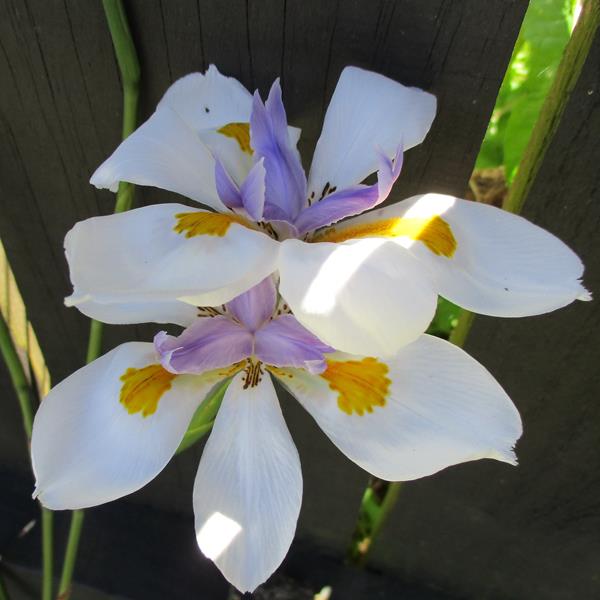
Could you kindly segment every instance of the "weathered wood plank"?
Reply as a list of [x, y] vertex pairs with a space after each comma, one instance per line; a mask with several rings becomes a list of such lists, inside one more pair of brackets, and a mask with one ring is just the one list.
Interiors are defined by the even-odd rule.
[[[185, 0], [177, 2], [132, 0], [126, 4], [142, 65], [142, 118], [147, 118], [169, 83], [179, 76], [214, 62], [222, 71], [239, 78], [246, 86], [266, 92], [273, 78], [280, 74], [290, 121], [305, 131], [301, 147], [307, 162], [317, 139], [326, 105], [343, 65], [354, 64], [380, 71], [403, 82], [432, 89], [440, 99], [440, 113], [426, 144], [410, 152], [397, 196], [431, 190], [459, 193], [464, 190], [527, 4], [525, 0], [489, 0], [484, 11], [476, 0], [456, 2], [437, 0], [269, 1], [226, 2]], [[88, 323], [75, 310], [62, 307], [62, 297], [70, 291], [61, 247], [64, 234], [77, 219], [112, 211], [113, 195], [95, 191], [86, 183], [91, 172], [118, 143], [120, 132], [121, 94], [113, 50], [99, 3], [2, 0], [0, 78], [8, 83], [0, 101], [2, 131], [0, 171], [0, 231], [55, 382], [82, 364]], [[343, 458], [296, 405], [285, 400], [291, 431], [300, 449], [305, 479], [305, 506], [299, 532], [341, 552], [348, 543], [366, 475]], [[131, 500], [189, 513], [191, 509], [191, 488], [200, 448], [180, 455], [154, 483]], [[109, 327], [105, 348], [136, 335], [147, 338], [156, 328]], [[138, 203], [160, 202], [175, 196], [147, 188], [138, 192]]]
[[[374, 550], [373, 563], [468, 597], [564, 600], [600, 597], [597, 567], [600, 557], [600, 511], [600, 485], [597, 475], [600, 468], [600, 406], [597, 401], [600, 388], [600, 337], [600, 309], [597, 302], [575, 304], [556, 313], [528, 319], [504, 320], [476, 317], [465, 349], [488, 367], [505, 387], [521, 411], [525, 433], [516, 450], [521, 464], [516, 468], [490, 462], [463, 465], [418, 482], [406, 484], [392, 518]], [[545, 149], [544, 159], [529, 186], [523, 215], [559, 236], [577, 251], [586, 265], [585, 284], [596, 293], [600, 290], [600, 257], [597, 239], [600, 222], [600, 77], [600, 9], [595, 2], [596, 16], [592, 47], [576, 85], [566, 87], [568, 101], [561, 120]]]

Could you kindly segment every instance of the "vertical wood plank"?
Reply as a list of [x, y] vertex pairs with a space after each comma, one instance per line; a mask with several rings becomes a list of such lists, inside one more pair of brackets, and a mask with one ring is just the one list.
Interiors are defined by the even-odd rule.
[[[576, 303], [558, 312], [527, 319], [495, 319], [476, 316], [465, 349], [490, 369], [514, 400], [522, 415], [525, 433], [517, 446], [519, 468], [486, 461], [459, 466], [418, 482], [406, 484], [392, 518], [374, 550], [374, 564], [451, 591], [461, 596], [495, 598], [565, 600], [600, 597], [597, 567], [600, 558], [599, 517], [600, 485], [597, 475], [600, 464], [600, 406], [597, 401], [600, 388], [600, 337], [600, 309], [597, 302]], [[580, 255], [586, 266], [585, 283], [596, 295], [600, 289], [600, 257], [597, 239], [600, 222], [600, 143], [597, 133], [600, 129], [600, 8], [597, 3], [588, 3], [596, 15], [589, 32], [593, 43], [578, 80], [564, 89], [566, 105], [558, 126], [551, 130], [539, 169], [529, 184], [523, 215], [563, 239]]]

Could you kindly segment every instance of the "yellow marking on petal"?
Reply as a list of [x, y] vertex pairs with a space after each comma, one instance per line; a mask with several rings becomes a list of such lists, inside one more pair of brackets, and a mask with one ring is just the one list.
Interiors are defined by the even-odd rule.
[[439, 216], [433, 216], [424, 218], [406, 218], [398, 217], [378, 220], [347, 227], [331, 227], [315, 237], [312, 241], [323, 242], [342, 242], [352, 239], [370, 237], [406, 237], [412, 240], [423, 242], [435, 255], [442, 255], [449, 258], [453, 256], [457, 247], [457, 243], [449, 224]]
[[293, 379], [294, 376], [290, 370], [286, 368], [282, 368], [271, 365], [265, 365], [265, 369], [270, 372], [276, 376], [280, 378], [286, 378]]
[[128, 368], [120, 378], [123, 383], [120, 393], [120, 401], [131, 415], [141, 411], [143, 418], [155, 413], [159, 401], [163, 394], [171, 388], [172, 382], [176, 375], [167, 371], [159, 364], [153, 364], [140, 369], [134, 368]]
[[242, 152], [252, 155], [253, 151], [250, 144], [250, 124], [246, 122], [234, 122], [229, 123], [217, 130], [217, 132], [236, 140]]
[[245, 359], [228, 367], [220, 369], [214, 371], [217, 376], [221, 378], [231, 377], [239, 372], [246, 365], [247, 361]]
[[223, 237], [227, 232], [232, 223], [236, 223], [249, 228], [253, 228], [249, 221], [248, 221], [241, 216], [233, 213], [229, 214], [214, 213], [208, 212], [192, 212], [188, 213], [179, 213], [175, 215], [177, 222], [173, 230], [180, 234], [185, 233], [186, 238], [189, 238], [200, 235], [206, 235]]
[[319, 376], [327, 380], [331, 389], [338, 392], [338, 407], [344, 412], [350, 415], [354, 412], [362, 416], [365, 412], [372, 413], [375, 406], [385, 407], [391, 381], [387, 376], [389, 369], [387, 365], [370, 356], [361, 360], [339, 361], [327, 360], [327, 369]]

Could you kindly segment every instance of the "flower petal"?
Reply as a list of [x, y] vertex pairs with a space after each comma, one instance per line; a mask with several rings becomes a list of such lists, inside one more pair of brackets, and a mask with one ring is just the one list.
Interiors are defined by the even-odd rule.
[[75, 305], [80, 312], [89, 317], [105, 323], [127, 324], [151, 322], [158, 323], [171, 323], [186, 327], [194, 322], [198, 316], [198, 307], [180, 300], [164, 300], [132, 302], [127, 301], [115, 303], [114, 302], [104, 303], [96, 301], [90, 296], [78, 296], [74, 294], [65, 301], [68, 306]]
[[358, 185], [331, 193], [321, 200], [313, 204], [301, 212], [295, 223], [301, 237], [306, 233], [331, 224], [350, 216], [359, 214], [385, 201], [400, 173], [403, 161], [403, 155], [402, 146], [398, 146], [393, 162], [386, 155], [380, 155], [380, 163], [377, 183], [368, 186], [364, 185]]
[[[196, 376], [173, 376], [159, 366], [151, 343], [131, 342], [120, 346], [73, 374], [52, 389], [42, 402], [35, 416], [32, 440], [32, 461], [37, 483], [36, 494], [45, 506], [52, 509], [73, 509], [89, 507], [113, 500], [135, 491], [150, 481], [164, 468], [181, 442], [194, 411], [215, 381]], [[136, 384], [127, 392], [125, 380], [132, 377]]]
[[306, 243], [296, 240], [286, 240], [281, 244], [280, 261], [280, 293], [288, 303], [298, 321], [328, 345], [346, 352], [383, 356], [393, 355], [401, 347], [413, 341], [425, 331], [435, 312], [437, 296], [422, 265], [407, 252], [398, 252], [397, 245], [381, 240], [353, 240], [342, 244]]
[[[111, 323], [135, 323], [152, 318], [151, 304], [157, 304], [157, 313], [151, 320], [159, 321], [165, 316], [163, 304], [180, 299], [198, 306], [216, 306], [228, 301], [259, 282], [276, 269], [278, 243], [264, 234], [244, 226], [241, 219], [232, 213], [222, 215], [194, 209], [180, 204], [165, 204], [145, 207], [119, 214], [92, 218], [78, 223], [66, 236], [65, 247], [75, 293], [67, 300], [67, 304], [80, 306], [85, 313], [95, 318], [94, 308], [103, 305], [98, 316]], [[145, 303], [147, 309], [139, 316], [126, 307]]]
[[298, 370], [281, 370], [281, 381], [311, 414], [337, 447], [361, 467], [377, 477], [392, 481], [410, 480], [429, 475], [451, 465], [483, 458], [490, 458], [516, 465], [513, 447], [523, 430], [518, 412], [505, 392], [486, 369], [462, 350], [441, 339], [425, 335], [400, 351], [396, 357], [385, 362], [378, 359], [339, 355], [330, 360], [328, 370], [317, 376]]
[[272, 277], [267, 277], [261, 282], [247, 291], [227, 303], [227, 311], [244, 326], [249, 331], [254, 332], [266, 321], [270, 318], [275, 309], [277, 301], [277, 291]]
[[252, 96], [240, 82], [230, 77], [223, 76], [214, 65], [210, 65], [206, 73], [192, 73], [176, 81], [167, 91], [159, 104], [159, 108], [168, 107], [176, 112], [198, 135], [214, 156], [222, 162], [229, 174], [239, 186], [252, 166], [252, 153], [249, 147], [240, 147], [240, 140], [234, 134], [240, 132], [244, 138], [244, 128], [247, 133], [252, 105]]
[[380, 148], [389, 159], [394, 156], [397, 146], [402, 143], [406, 151], [423, 141], [435, 116], [436, 100], [434, 96], [417, 88], [406, 87], [382, 75], [354, 67], [346, 67], [341, 75], [326, 113], [322, 132], [316, 147], [309, 176], [308, 195], [317, 201], [326, 187], [342, 189], [359, 183], [376, 170], [378, 162], [376, 148]]
[[253, 351], [253, 338], [251, 333], [246, 329], [225, 316], [215, 316], [198, 319], [178, 336], [172, 336], [163, 331], [159, 332], [154, 339], [155, 348], [161, 359], [161, 363], [166, 370], [172, 373], [194, 373], [199, 374], [212, 369], [226, 367], [249, 357]]
[[244, 374], [237, 374], [228, 388], [202, 456], [194, 486], [194, 506], [197, 540], [202, 552], [214, 561], [227, 579], [241, 591], [252, 591], [269, 577], [284, 558], [293, 539], [302, 498], [302, 478], [298, 454], [284, 421], [270, 376], [265, 373], [257, 386], [244, 389]]
[[430, 271], [439, 294], [468, 310], [493, 316], [518, 317], [548, 312], [566, 305], [577, 299], [590, 299], [590, 295], [580, 282], [584, 267], [577, 255], [555, 236], [521, 217], [494, 207], [441, 194], [424, 194], [350, 220], [336, 227], [336, 233], [324, 239], [346, 239], [348, 234], [357, 237], [379, 235], [390, 238], [413, 253]]
[[265, 186], [266, 172], [264, 165], [264, 159], [261, 158], [252, 168], [241, 186], [240, 190], [243, 206], [250, 218], [255, 221], [261, 221], [264, 209], [266, 188]]
[[283, 106], [279, 82], [277, 79], [271, 89], [267, 100], [264, 105], [257, 92], [254, 97], [250, 126], [252, 147], [258, 158], [263, 158], [266, 172], [265, 218], [270, 219], [282, 219], [292, 222], [306, 204], [306, 179], [299, 154], [293, 143], [288, 129], [285, 111]]
[[169, 87], [158, 105], [160, 108], [167, 106], [173, 110], [195, 131], [218, 128], [229, 123], [249, 121], [252, 105], [252, 95], [240, 82], [231, 77], [223, 76], [214, 65], [210, 65], [205, 74], [199, 73], [192, 73], [179, 79]]
[[215, 164], [212, 154], [194, 131], [169, 107], [161, 107], [148, 120], [120, 144], [113, 154], [97, 169], [89, 181], [98, 188], [107, 188], [114, 192], [117, 191], [119, 181], [125, 181], [140, 185], [152, 186], [178, 193], [220, 211], [225, 210], [216, 192], [214, 173]]
[[319, 373], [325, 369], [325, 358], [324, 353], [332, 352], [333, 348], [325, 344], [301, 325], [293, 315], [286, 314], [275, 318], [258, 330], [255, 335], [255, 353], [258, 359], [265, 363], [278, 367], [294, 367], [305, 368], [314, 373]]

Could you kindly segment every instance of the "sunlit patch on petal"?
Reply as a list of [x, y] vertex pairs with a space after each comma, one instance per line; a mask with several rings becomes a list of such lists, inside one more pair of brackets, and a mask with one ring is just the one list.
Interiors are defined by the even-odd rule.
[[130, 414], [141, 413], [141, 416], [146, 417], [156, 412], [159, 400], [165, 392], [171, 389], [172, 382], [176, 375], [167, 371], [158, 363], [141, 368], [128, 368], [120, 378], [123, 383], [120, 393], [120, 402]]
[[202, 548], [205, 555], [212, 560], [216, 560], [227, 548], [238, 534], [243, 530], [239, 523], [217, 511], [207, 520], [197, 534], [197, 539], [198, 545]]
[[361, 360], [351, 360], [345, 361], [327, 360], [327, 368], [320, 376], [328, 382], [330, 388], [338, 393], [337, 403], [339, 408], [349, 415], [356, 413], [362, 416], [365, 412], [372, 413], [375, 406], [384, 407], [388, 398], [391, 381], [387, 376], [389, 371], [388, 365], [372, 357], [368, 357]]
[[218, 129], [218, 133], [236, 140], [242, 152], [251, 155], [254, 153], [250, 143], [250, 124], [247, 122], [243, 123], [237, 122], [229, 123]]
[[179, 213], [175, 215], [177, 222], [173, 229], [180, 234], [185, 232], [185, 236], [189, 238], [200, 235], [206, 235], [223, 237], [227, 232], [232, 223], [236, 223], [249, 228], [253, 228], [247, 220], [240, 216], [235, 214], [226, 214], [203, 212], [191, 212], [189, 213]]
[[458, 245], [450, 226], [445, 220], [438, 216], [428, 217], [396, 217], [378, 220], [345, 227], [341, 226], [329, 228], [312, 240], [320, 242], [341, 242], [353, 239], [370, 237], [403, 238], [424, 243], [428, 249], [436, 255], [451, 258], [455, 252]]

